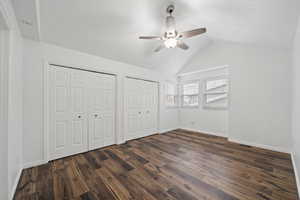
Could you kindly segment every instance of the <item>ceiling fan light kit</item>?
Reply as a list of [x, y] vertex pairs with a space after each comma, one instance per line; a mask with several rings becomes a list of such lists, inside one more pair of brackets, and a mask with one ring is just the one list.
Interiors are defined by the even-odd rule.
[[182, 49], [185, 50], [189, 49], [188, 45], [187, 45], [181, 40], [183, 39], [193, 37], [202, 34], [206, 32], [206, 28], [200, 28], [192, 30], [179, 33], [176, 29], [176, 24], [175, 19], [172, 15], [175, 9], [175, 5], [169, 5], [166, 10], [168, 15], [166, 18], [166, 30], [163, 36], [140, 36], [139, 39], [152, 39], [159, 40], [163, 41], [163, 45], [161, 45], [153, 51], [157, 52], [165, 48], [175, 48], [177, 47]]
[[179, 41], [175, 40], [177, 39], [171, 38], [164, 41], [164, 43], [165, 47], [168, 48], [175, 48], [177, 46], [177, 42]]

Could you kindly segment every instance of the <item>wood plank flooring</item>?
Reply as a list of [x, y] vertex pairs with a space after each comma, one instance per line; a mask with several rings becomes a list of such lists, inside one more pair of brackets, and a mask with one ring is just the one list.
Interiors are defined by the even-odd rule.
[[266, 200], [296, 200], [298, 195], [290, 155], [252, 147], [229, 142], [224, 138], [182, 130], [175, 130], [164, 134], [151, 136], [131, 141], [121, 145], [116, 145], [50, 162], [44, 165], [24, 170], [15, 195], [15, 200], [101, 200], [125, 200], [129, 199], [144, 200]]

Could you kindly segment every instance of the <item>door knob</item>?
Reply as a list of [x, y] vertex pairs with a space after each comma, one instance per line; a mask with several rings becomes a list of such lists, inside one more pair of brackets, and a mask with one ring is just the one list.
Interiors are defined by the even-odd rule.
[[138, 114], [141, 114], [141, 112], [138, 112]]
[[81, 115], [79, 115], [78, 118], [81, 118]]
[[98, 114], [95, 114], [94, 117], [97, 118], [98, 116]]

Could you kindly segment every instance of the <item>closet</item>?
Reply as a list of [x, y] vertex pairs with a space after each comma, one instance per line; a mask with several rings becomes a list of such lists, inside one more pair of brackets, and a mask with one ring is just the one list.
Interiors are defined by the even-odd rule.
[[150, 81], [141, 80], [132, 78], [126, 78], [125, 83], [125, 110], [124, 114], [125, 122], [125, 140], [129, 140], [147, 136], [158, 132], [158, 83]]
[[99, 148], [108, 145], [115, 144], [115, 107], [116, 103], [115, 96], [115, 76], [111, 75], [94, 72], [80, 70], [66, 67], [50, 65], [49, 68], [48, 80], [49, 88], [48, 94], [49, 102], [49, 120], [48, 124], [49, 146], [49, 156], [51, 160]]

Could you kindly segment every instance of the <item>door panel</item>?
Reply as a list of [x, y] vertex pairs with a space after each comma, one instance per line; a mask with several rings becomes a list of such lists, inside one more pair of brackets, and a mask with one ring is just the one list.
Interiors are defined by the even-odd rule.
[[67, 132], [68, 128], [68, 122], [66, 121], [57, 121], [55, 125], [56, 125], [55, 130], [55, 141], [54, 145], [55, 147], [55, 151], [58, 151], [63, 149], [66, 148], [66, 138], [68, 134]]
[[90, 132], [89, 141], [89, 149], [91, 150], [103, 147], [108, 145], [115, 144], [115, 91], [115, 76], [88, 72], [86, 75], [88, 77], [89, 83], [88, 89], [89, 95], [89, 101], [88, 105], [89, 115], [89, 127]]
[[86, 151], [87, 151], [87, 123], [86, 112], [85, 81], [80, 71], [61, 67], [52, 66], [50, 67], [49, 82], [49, 109], [50, 113], [49, 120], [50, 159], [55, 159]]
[[92, 148], [96, 148], [97, 143], [100, 147], [103, 146], [103, 121], [100, 117], [96, 117], [94, 116], [99, 114], [94, 114], [96, 115], [92, 115], [90, 124], [91, 130], [90, 128], [91, 138], [90, 144], [94, 147]]
[[49, 125], [50, 143], [50, 158], [54, 159], [59, 157], [63, 157], [67, 155], [69, 151], [68, 144], [68, 139], [70, 131], [70, 107], [68, 103], [69, 97], [69, 82], [70, 78], [69, 74], [67, 70], [62, 68], [53, 67], [50, 70], [49, 78], [50, 82], [50, 89], [49, 87], [50, 97], [49, 101], [50, 107]]
[[88, 150], [87, 141], [87, 117], [86, 102], [86, 98], [87, 98], [85, 93], [87, 86], [85, 77], [83, 71], [70, 69], [71, 83], [70, 85], [71, 95], [70, 101], [71, 105], [71, 113], [72, 121], [71, 119], [72, 126], [71, 124], [70, 138], [69, 143], [70, 141], [70, 153], [73, 154], [80, 153]]
[[49, 70], [49, 142], [50, 159], [51, 160], [75, 154], [102, 147], [108, 145], [115, 144], [115, 84], [115, 76], [78, 70], [63, 67], [51, 66]]
[[55, 94], [56, 98], [55, 105], [56, 112], [66, 112], [67, 110], [67, 98], [68, 100], [67, 86], [63, 86], [57, 85], [55, 89]]
[[124, 120], [126, 133], [125, 138], [126, 140], [135, 139], [141, 137], [142, 133], [142, 115], [143, 97], [143, 93], [142, 82], [138, 80], [126, 78], [125, 91], [125, 115]]
[[157, 132], [157, 125], [158, 105], [158, 86], [157, 84], [152, 82], [148, 82], [145, 89], [145, 93], [146, 99], [147, 99], [145, 103], [145, 113], [144, 118], [145, 120], [144, 127], [143, 127], [146, 133], [146, 135], [152, 134]]
[[114, 115], [108, 112], [109, 113], [105, 113], [102, 115], [103, 125], [103, 134], [104, 140], [103, 138], [104, 144], [104, 146], [115, 144], [115, 124]]
[[135, 110], [131, 110], [129, 114], [127, 116], [127, 138], [125, 138], [129, 140], [131, 139], [135, 139], [141, 137], [142, 133], [142, 123], [141, 125], [142, 120], [142, 116], [141, 111]]
[[105, 89], [103, 92], [104, 96], [103, 97], [104, 102], [103, 103], [103, 108], [101, 108], [105, 111], [109, 111], [109, 112], [113, 110], [114, 110], [115, 104], [115, 94], [114, 96], [115, 91], [112, 89]]
[[73, 87], [72, 90], [72, 98], [73, 102], [72, 106], [73, 106], [72, 108], [74, 112], [83, 112], [84, 106], [84, 88], [82, 87]]
[[125, 117], [124, 121], [125, 125], [125, 136], [126, 140], [128, 140], [146, 136], [150, 135], [157, 132], [157, 120], [158, 98], [158, 87], [157, 83], [127, 78], [125, 88]]
[[83, 139], [84, 134], [83, 134], [85, 130], [84, 129], [84, 124], [83, 120], [79, 120], [75, 119], [72, 124], [73, 124], [72, 130], [73, 134], [72, 141], [72, 145], [82, 145], [84, 140], [84, 137]]

